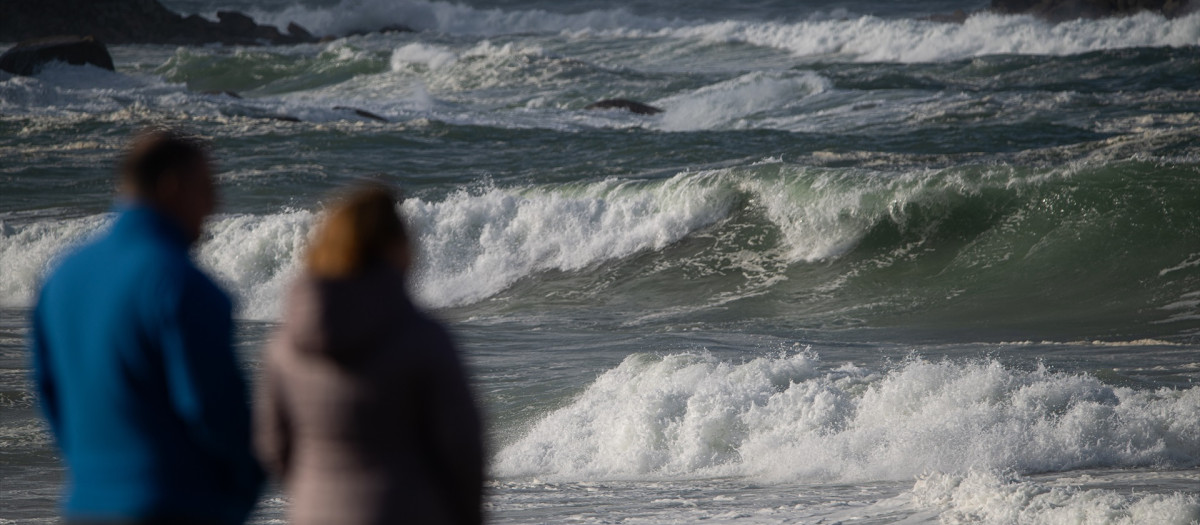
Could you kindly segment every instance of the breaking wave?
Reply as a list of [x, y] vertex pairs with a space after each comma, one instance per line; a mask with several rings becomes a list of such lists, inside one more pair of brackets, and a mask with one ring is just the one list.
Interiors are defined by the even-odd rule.
[[[781, 287], [802, 294], [840, 292], [812, 304], [870, 305], [899, 297], [909, 305], [961, 304], [945, 314], [956, 315], [993, 304], [1010, 316], [1040, 308], [1048, 322], [1074, 315], [1132, 323], [1185, 321], [1194, 318], [1200, 284], [1199, 255], [1176, 241], [1199, 230], [1194, 170], [1145, 164], [1074, 166], [1041, 171], [1004, 167], [965, 167], [892, 173], [860, 168], [812, 168], [769, 160], [744, 167], [679, 174], [665, 179], [609, 179], [593, 182], [501, 187], [487, 184], [442, 195], [411, 198], [399, 204], [418, 238], [418, 263], [412, 286], [420, 302], [435, 308], [470, 305], [493, 297], [522, 281], [553, 273], [597, 277], [616, 270], [627, 279], [699, 279], [698, 291], [725, 289], [721, 283], [747, 280], [739, 298]], [[243, 317], [273, 319], [284, 287], [294, 273], [316, 211], [284, 210], [271, 214], [224, 215], [213, 219], [197, 258], [241, 300]], [[42, 275], [60, 253], [112, 222], [106, 214], [75, 219], [0, 221], [0, 250], [6, 271], [0, 277], [0, 297], [5, 305], [28, 305]], [[705, 304], [715, 297], [670, 297], [645, 300]], [[1096, 293], [1120, 297], [1122, 302], [1092, 300]], [[970, 314], [1000, 322], [999, 311]]]
[[[1200, 422], [1193, 416], [1200, 407], [1200, 389], [1143, 391], [1108, 386], [1090, 376], [1009, 369], [994, 361], [938, 362], [912, 358], [887, 370], [870, 370], [848, 365], [833, 369], [822, 366], [814, 353], [800, 352], [737, 363], [721, 361], [708, 354], [632, 355], [596, 379], [578, 397], [542, 418], [498, 454], [495, 469], [501, 476], [534, 476], [555, 479], [653, 479], [739, 475], [777, 481], [818, 481], [906, 480], [928, 472], [967, 475], [973, 471], [1030, 473], [1104, 467], [1190, 468], [1200, 464]], [[926, 481], [927, 500], [952, 499], [956, 483], [943, 479]]]

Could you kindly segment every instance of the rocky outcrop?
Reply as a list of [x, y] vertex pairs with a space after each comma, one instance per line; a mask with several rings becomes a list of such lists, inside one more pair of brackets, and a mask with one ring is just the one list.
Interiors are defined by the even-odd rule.
[[295, 22], [290, 22], [286, 28], [288, 34], [307, 41], [315, 41], [319, 39], [310, 33], [310, 32]]
[[103, 44], [90, 37], [60, 36], [22, 42], [0, 56], [0, 70], [19, 75], [34, 75], [48, 62], [59, 61], [74, 65], [83, 65], [88, 64], [108, 70], [115, 70], [111, 56]]
[[662, 113], [662, 109], [632, 100], [624, 99], [605, 99], [586, 106], [583, 108], [588, 110], [607, 109], [621, 109], [629, 111], [636, 114], [651, 115]]
[[1178, 16], [1190, 11], [1188, 0], [992, 0], [990, 8], [994, 11], [1007, 14], [1030, 14], [1053, 21], [1063, 21], [1078, 18], [1098, 18], [1130, 15], [1143, 11], [1157, 12], [1169, 17]]
[[303, 28], [295, 24], [290, 24], [286, 32], [280, 32], [275, 26], [261, 25], [242, 13], [231, 11], [219, 12], [215, 22], [197, 15], [184, 17], [168, 9], [155, 0], [0, 0], [0, 41], [14, 42], [56, 35], [91, 35], [97, 40], [112, 44], [146, 43], [187, 45], [218, 43], [235, 45], [315, 43], [316, 38]]

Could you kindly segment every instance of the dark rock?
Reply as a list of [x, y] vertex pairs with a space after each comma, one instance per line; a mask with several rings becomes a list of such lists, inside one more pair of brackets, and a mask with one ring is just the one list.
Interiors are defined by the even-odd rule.
[[636, 114], [651, 115], [662, 113], [662, 109], [651, 106], [635, 101], [624, 99], [605, 99], [586, 106], [584, 109], [590, 110], [603, 109], [623, 109]]
[[183, 32], [189, 34], [200, 34], [208, 32], [214, 32], [215, 28], [212, 26], [212, 22], [197, 14], [193, 14], [183, 18], [179, 25]]
[[239, 34], [252, 34], [260, 27], [255, 23], [253, 19], [246, 15], [235, 11], [217, 11], [218, 25], [222, 30], [228, 33]]
[[318, 41], [317, 38], [308, 31], [305, 28], [294, 22], [290, 22], [286, 28], [287, 34], [292, 37], [303, 41], [312, 42]]
[[0, 55], [0, 69], [18, 75], [35, 75], [47, 62], [60, 61], [73, 65], [82, 65], [89, 64], [108, 70], [115, 70], [111, 56], [104, 45], [91, 37], [59, 36], [22, 42]]
[[256, 24], [252, 18], [235, 11], [218, 12], [219, 21], [214, 22], [198, 15], [183, 17], [167, 9], [156, 0], [0, 0], [0, 41], [20, 41], [52, 35], [65, 34], [93, 35], [96, 39], [111, 44], [148, 43], [157, 44], [191, 45], [217, 43], [232, 45], [291, 44], [316, 41], [315, 37], [302, 29], [282, 34], [276, 27]]
[[1130, 15], [1143, 11], [1149, 11], [1159, 13], [1169, 17], [1184, 15], [1189, 5], [1189, 0], [992, 0], [990, 8], [994, 11], [1007, 14], [1031, 14], [1048, 20], [1057, 22], [1079, 18], [1098, 18]]
[[369, 119], [387, 123], [390, 121], [386, 118], [368, 111], [356, 108], [345, 106], [335, 106], [334, 109], [344, 111], [350, 111], [358, 116]]
[[294, 43], [287, 40], [282, 33], [280, 33], [276, 27], [263, 25], [264, 26], [257, 26], [253, 31], [249, 33], [258, 39], [273, 43]]

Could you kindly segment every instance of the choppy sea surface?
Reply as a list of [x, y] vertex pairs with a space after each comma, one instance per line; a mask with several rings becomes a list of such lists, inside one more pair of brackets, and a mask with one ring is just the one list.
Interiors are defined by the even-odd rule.
[[[402, 207], [420, 241], [414, 296], [449, 324], [464, 350], [488, 416], [491, 465], [487, 507], [494, 523], [1196, 523], [1200, 509], [1200, 12], [1169, 21], [1151, 14], [1052, 25], [1027, 17], [976, 13], [960, 25], [930, 21], [929, 14], [984, 8], [986, 2], [624, 0], [603, 3], [499, 0], [458, 4], [404, 0], [172, 0], [171, 8], [207, 16], [235, 7], [270, 23], [298, 22], [319, 35], [404, 23], [420, 32], [356, 36], [291, 47], [114, 46], [117, 71], [53, 65], [35, 77], [0, 78], [0, 523], [53, 523], [64, 472], [37, 412], [28, 377], [27, 315], [40, 280], [63, 253], [111, 224], [114, 159], [130, 132], [151, 121], [181, 126], [212, 139], [219, 151], [223, 203], [195, 255], [238, 301], [238, 348], [253, 376], [312, 225], [331, 191], [362, 177], [382, 177], [405, 188]], [[601, 98], [630, 98], [663, 108], [659, 116], [583, 109]], [[282, 523], [287, 500], [272, 489], [253, 523]]]

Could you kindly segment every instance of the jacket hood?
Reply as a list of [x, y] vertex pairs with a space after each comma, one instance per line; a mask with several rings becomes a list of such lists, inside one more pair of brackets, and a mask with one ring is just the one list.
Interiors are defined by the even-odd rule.
[[336, 279], [320, 278], [308, 275], [298, 279], [289, 296], [285, 329], [300, 352], [308, 355], [328, 357], [345, 366], [385, 342], [391, 333], [411, 319], [413, 309], [400, 272], [390, 268], [377, 268], [359, 275]]

